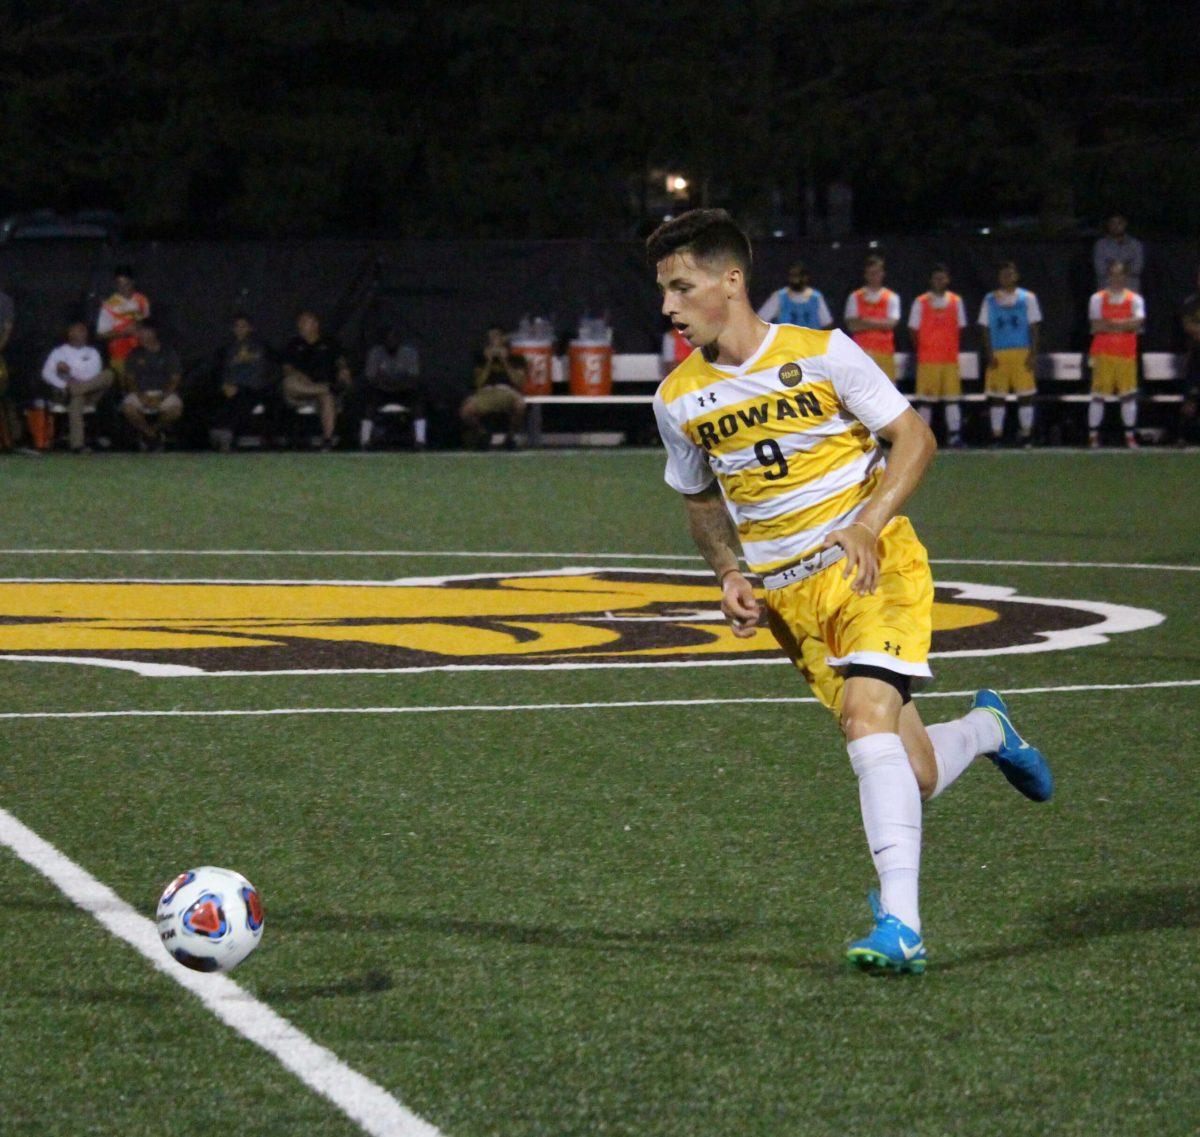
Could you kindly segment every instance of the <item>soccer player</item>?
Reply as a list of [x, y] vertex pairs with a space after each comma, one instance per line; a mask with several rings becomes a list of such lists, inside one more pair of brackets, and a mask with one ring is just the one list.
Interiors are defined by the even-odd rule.
[[787, 286], [772, 293], [758, 311], [759, 317], [764, 321], [817, 329], [824, 329], [833, 326], [832, 316], [822, 293], [811, 286], [808, 270], [802, 263], [796, 263], [789, 269]]
[[1137, 337], [1144, 330], [1145, 306], [1142, 296], [1127, 288], [1127, 273], [1125, 265], [1118, 261], [1109, 265], [1106, 289], [1093, 294], [1089, 303], [1089, 320], [1093, 337], [1091, 346], [1092, 396], [1088, 411], [1089, 447], [1098, 449], [1105, 408], [1104, 399], [1119, 398], [1127, 448], [1136, 449], [1138, 444], [1135, 434], [1137, 418]]
[[899, 295], [884, 287], [885, 263], [881, 256], [872, 253], [864, 263], [864, 286], [851, 293], [846, 302], [844, 312], [845, 320], [854, 340], [891, 381], [896, 381], [895, 344], [894, 330], [901, 318], [901, 304]]
[[[724, 613], [737, 637], [753, 636], [763, 614], [772, 632], [823, 703], [838, 713], [858, 785], [863, 822], [883, 895], [872, 899], [875, 927], [846, 952], [852, 964], [868, 971], [922, 972], [927, 960], [917, 902], [923, 799], [940, 794], [983, 753], [993, 758], [1010, 782], [1033, 801], [1049, 798], [1053, 781], [1042, 754], [1019, 738], [997, 693], [978, 691], [967, 715], [925, 729], [909, 695], [912, 682], [931, 675], [927, 660], [932, 624], [933, 585], [927, 555], [901, 508], [918, 485], [937, 447], [930, 430], [878, 367], [844, 333], [767, 324], [756, 316], [746, 293], [752, 258], [747, 238], [723, 209], [688, 212], [658, 228], [646, 242], [667, 317], [696, 350], [658, 387], [654, 408], [667, 453], [666, 483], [683, 495], [691, 536], [717, 578]], [[739, 564], [739, 550], [763, 584], [762, 602]], [[887, 462], [875, 435], [892, 444]]]
[[981, 306], [978, 321], [983, 339], [985, 367], [985, 389], [989, 402], [989, 417], [993, 445], [999, 445], [1003, 435], [1007, 394], [1016, 394], [1019, 435], [1021, 446], [1031, 447], [1034, 421], [1035, 372], [1042, 315], [1036, 294], [1018, 287], [1019, 274], [1014, 261], [1004, 261], [997, 267], [998, 288], [987, 294]]
[[949, 290], [950, 276], [947, 266], [940, 262], [934, 266], [930, 278], [930, 290], [914, 300], [908, 323], [916, 347], [917, 367], [915, 398], [920, 416], [927, 425], [931, 424], [933, 402], [942, 402], [948, 443], [952, 447], [961, 448], [961, 376], [959, 362], [960, 330], [966, 326], [965, 308], [961, 297]]

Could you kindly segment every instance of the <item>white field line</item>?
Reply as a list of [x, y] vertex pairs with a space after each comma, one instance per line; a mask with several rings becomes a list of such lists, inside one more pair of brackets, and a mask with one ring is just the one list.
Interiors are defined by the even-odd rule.
[[[343, 550], [197, 549], [30, 548], [0, 548], [0, 556], [132, 556], [224, 557], [387, 558], [462, 558], [503, 559], [630, 560], [699, 563], [699, 556], [638, 553], [429, 550]], [[992, 559], [932, 558], [930, 564], [1012, 567], [1075, 568], [1150, 570], [1181, 572], [1200, 572], [1200, 565], [1185, 565], [1137, 562], [1053, 561]]]
[[176, 963], [164, 950], [153, 921], [141, 915], [105, 885], [9, 813], [0, 808], [0, 842], [62, 891], [73, 903], [96, 918], [108, 931], [134, 948], [158, 970], [196, 996], [205, 1007], [236, 1032], [268, 1052], [310, 1088], [323, 1096], [373, 1137], [440, 1137], [439, 1131], [406, 1108], [382, 1088], [353, 1069], [225, 975], [193, 972]]
[[[716, 697], [715, 698], [576, 702], [548, 702], [525, 704], [474, 704], [355, 707], [302, 707], [251, 709], [141, 709], [53, 712], [0, 712], [0, 720], [143, 718], [217, 718], [334, 715], [391, 715], [478, 712], [488, 713], [604, 709], [779, 704], [816, 704], [818, 700], [810, 696]], [[1052, 686], [1005, 689], [1005, 696], [1200, 687], [1200, 678], [1124, 684], [1099, 684]], [[970, 697], [976, 693], [973, 689], [916, 694], [917, 699]]]

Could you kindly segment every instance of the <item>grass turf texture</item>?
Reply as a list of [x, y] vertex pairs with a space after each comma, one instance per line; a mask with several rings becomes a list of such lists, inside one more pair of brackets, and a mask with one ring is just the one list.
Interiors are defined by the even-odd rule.
[[[246, 872], [268, 903], [264, 946], [234, 977], [448, 1134], [840, 1134], [879, 1128], [900, 1134], [1190, 1134], [1200, 1125], [1195, 950], [1200, 904], [1194, 871], [1200, 697], [1187, 689], [1018, 696], [1010, 701], [1018, 728], [1050, 752], [1060, 786], [1054, 803], [1029, 805], [985, 762], [927, 810], [922, 903], [931, 967], [921, 980], [869, 980], [841, 964], [841, 946], [866, 932], [870, 869], [845, 756], [828, 715], [812, 705], [250, 719], [7, 721], [0, 803], [146, 913], [175, 871], [206, 860]], [[7, 463], [3, 546], [577, 551], [688, 554], [678, 503], [660, 481], [660, 454], [123, 457]], [[303, 1135], [354, 1132], [349, 1122], [226, 1028], [7, 852], [0, 852], [0, 944], [5, 960], [0, 1028], [0, 1117], [16, 1134], [158, 1133], [164, 1124]], [[1200, 464], [1195, 454], [1072, 455], [943, 455], [910, 511], [933, 557], [1195, 563], [1198, 545], [1191, 505]], [[805, 694], [786, 667], [158, 680], [84, 668], [1, 662], [2, 710], [417, 705]], [[955, 565], [934, 568], [940, 578], [1015, 585], [1024, 594], [1115, 601], [1164, 611], [1164, 625], [1076, 651], [940, 662], [942, 690], [1200, 678], [1195, 574]], [[398, 576], [558, 567], [562, 560], [4, 556], [0, 575], [388, 579]], [[928, 721], [960, 714], [967, 701], [929, 700]]]

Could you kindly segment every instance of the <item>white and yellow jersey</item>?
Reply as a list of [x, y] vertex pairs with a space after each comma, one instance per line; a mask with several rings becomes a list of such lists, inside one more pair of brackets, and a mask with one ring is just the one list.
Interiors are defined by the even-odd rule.
[[653, 405], [667, 456], [665, 481], [679, 493], [698, 494], [717, 479], [738, 532], [749, 567], [759, 575], [778, 571], [818, 548], [829, 533], [851, 522], [877, 485], [884, 466], [884, 454], [871, 433], [885, 427], [908, 409], [908, 401], [859, 346], [840, 330], [820, 331], [786, 325], [772, 325], [758, 350], [738, 368], [710, 364], [697, 349], [661, 383]]

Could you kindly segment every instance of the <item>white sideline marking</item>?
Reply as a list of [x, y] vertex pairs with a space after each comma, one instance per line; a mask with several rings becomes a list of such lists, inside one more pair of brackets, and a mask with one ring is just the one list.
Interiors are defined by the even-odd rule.
[[328, 1100], [373, 1137], [442, 1137], [437, 1129], [417, 1116], [375, 1083], [360, 1074], [225, 975], [196, 973], [180, 966], [166, 954], [153, 921], [141, 915], [106, 886], [10, 814], [0, 808], [0, 843], [58, 887], [70, 900], [135, 949], [158, 970], [196, 996], [216, 1016], [242, 1036], [267, 1051], [308, 1086]]
[[[0, 548], [0, 556], [79, 555], [116, 556], [169, 556], [190, 557], [213, 556], [238, 557], [332, 557], [387, 558], [425, 557], [521, 559], [589, 559], [699, 562], [699, 556], [635, 553], [402, 550], [305, 550], [199, 549], [29, 548]], [[1130, 562], [1064, 561], [932, 558], [930, 564], [1018, 567], [1126, 569], [1186, 572], [1200, 572], [1200, 565], [1188, 565]]]
[[[326, 715], [388, 715], [475, 712], [531, 712], [556, 710], [603, 709], [772, 704], [813, 704], [819, 701], [811, 696], [766, 696], [689, 699], [640, 700], [600, 702], [509, 704], [466, 704], [419, 706], [337, 707], [303, 707], [252, 709], [169, 709], [50, 712], [0, 712], [0, 720], [129, 718], [213, 717], [252, 717]], [[1070, 685], [1005, 689], [1005, 696], [1034, 694], [1200, 687], [1200, 678], [1125, 684]], [[975, 694], [975, 689], [918, 693], [913, 697], [920, 699], [969, 697]]]

